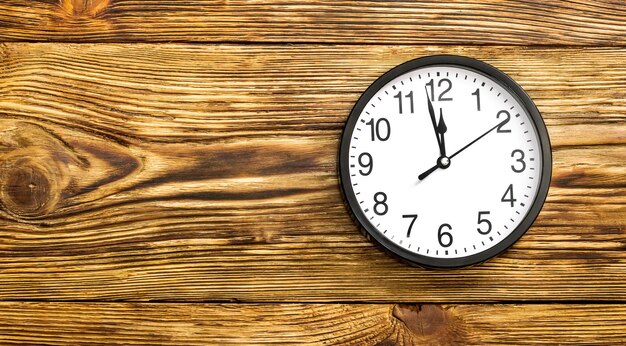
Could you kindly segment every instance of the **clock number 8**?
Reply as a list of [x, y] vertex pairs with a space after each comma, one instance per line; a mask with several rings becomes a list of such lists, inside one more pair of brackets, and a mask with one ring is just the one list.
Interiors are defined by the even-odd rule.
[[[451, 233], [447, 232], [442, 232], [443, 228], [447, 226], [448, 230], [452, 230], [452, 227], [448, 224], [443, 224], [439, 227], [438, 234], [438, 238], [439, 244], [443, 247], [448, 247], [452, 245], [453, 239]], [[444, 236], [448, 239], [447, 243], [445, 243], [441, 240], [445, 237]]]
[[[375, 205], [374, 206], [374, 212], [378, 215], [385, 215], [388, 211], [388, 206], [386, 203], [387, 199], [387, 195], [383, 192], [377, 192], [374, 196]], [[382, 211], [379, 211], [379, 207], [382, 208]]]

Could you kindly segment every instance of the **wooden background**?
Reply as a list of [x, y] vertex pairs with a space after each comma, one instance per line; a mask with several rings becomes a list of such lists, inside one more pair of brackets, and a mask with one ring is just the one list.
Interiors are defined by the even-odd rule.
[[[0, 0], [0, 344], [45, 344], [352, 344], [370, 345], [526, 343], [626, 343], [626, 3], [622, 1], [363, 1], [59, 0]], [[409, 59], [442, 52], [480, 58], [509, 74], [529, 93], [544, 116], [553, 145], [554, 171], [549, 197], [535, 225], [507, 253], [484, 264], [463, 270], [436, 271], [407, 267], [379, 251], [362, 236], [346, 212], [338, 186], [336, 159], [340, 132], [353, 104], [370, 83], [390, 68]]]

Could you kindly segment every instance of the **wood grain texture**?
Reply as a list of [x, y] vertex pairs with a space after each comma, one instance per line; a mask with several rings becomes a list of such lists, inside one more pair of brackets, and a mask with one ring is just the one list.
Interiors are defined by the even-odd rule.
[[547, 344], [622, 344], [626, 342], [626, 305], [434, 305], [290, 304], [208, 304], [50, 303], [16, 303], [0, 302], [0, 333], [3, 344], [36, 345], [86, 345], [139, 344], [180, 345], [270, 344], [353, 345], [424, 345]]
[[[0, 299], [223, 301], [338, 301], [478, 302], [512, 300], [626, 300], [626, 48], [553, 49], [499, 47], [277, 46], [162, 44], [69, 44], [17, 43], [0, 46]], [[383, 254], [363, 238], [346, 212], [338, 185], [336, 168], [339, 134], [353, 104], [370, 83], [388, 69], [415, 56], [450, 52], [482, 59], [507, 72], [527, 90], [544, 115], [554, 148], [554, 173], [548, 200], [533, 228], [507, 253], [485, 264], [464, 270], [432, 271], [408, 267]]]
[[456, 1], [361, 1], [302, 0], [256, 1], [236, 0], [222, 1], [200, 0], [183, 1], [171, 0], [15, 0], [0, 2], [0, 41], [66, 41], [99, 42], [143, 41], [250, 42], [364, 43], [381, 44], [403, 43], [436, 44], [587, 45], [624, 45], [626, 41], [626, 3], [620, 0], [564, 1], [520, 0]]

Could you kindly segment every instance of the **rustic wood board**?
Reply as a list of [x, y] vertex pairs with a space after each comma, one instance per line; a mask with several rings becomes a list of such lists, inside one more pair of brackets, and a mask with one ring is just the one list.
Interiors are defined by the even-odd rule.
[[397, 1], [261, 0], [257, 1], [237, 0], [222, 1], [200, 0], [185, 1], [173, 0], [148, 1], [144, 0], [14, 0], [0, 2], [0, 40], [7, 41], [23, 40], [113, 42], [129, 41], [242, 42], [298, 42], [363, 43], [386, 44], [397, 43], [450, 44], [569, 45], [624, 45], [626, 41], [626, 2], [619, 0], [560, 1], [554, 0], [517, 0]]
[[626, 305], [564, 305], [558, 304], [540, 305], [451, 305], [323, 304], [177, 304], [119, 303], [31, 303], [5, 302], [0, 304], [0, 333], [3, 344], [36, 345], [72, 344], [76, 345], [145, 344], [176, 345], [272, 344], [381, 345], [454, 345], [519, 344], [524, 340], [523, 344], [626, 344]]
[[[209, 301], [296, 302], [463, 302], [584, 300], [626, 301], [626, 48], [565, 48], [343, 45], [56, 44], [40, 43], [5, 43], [0, 50], [0, 299]], [[340, 130], [353, 104], [365, 88], [387, 69], [416, 56], [450, 52], [482, 59], [507, 72], [526, 89], [544, 115], [554, 148], [554, 173], [548, 201], [533, 228], [506, 254], [482, 265], [463, 270], [435, 271], [407, 267], [383, 254], [363, 238], [345, 210], [337, 181], [336, 160]]]

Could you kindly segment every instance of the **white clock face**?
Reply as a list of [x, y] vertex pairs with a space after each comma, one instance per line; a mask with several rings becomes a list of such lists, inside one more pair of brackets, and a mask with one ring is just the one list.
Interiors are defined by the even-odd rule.
[[409, 253], [414, 253], [426, 258], [450, 259], [471, 256], [489, 250], [507, 238], [527, 216], [536, 199], [542, 183], [542, 144], [533, 119], [518, 97], [497, 81], [476, 70], [461, 66], [443, 64], [425, 66], [400, 75], [375, 91], [365, 104], [349, 134], [344, 134], [344, 141], [349, 138], [347, 172], [343, 184], [348, 184], [352, 209], [356, 207], [369, 223], [369, 231]]

